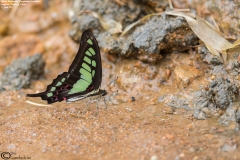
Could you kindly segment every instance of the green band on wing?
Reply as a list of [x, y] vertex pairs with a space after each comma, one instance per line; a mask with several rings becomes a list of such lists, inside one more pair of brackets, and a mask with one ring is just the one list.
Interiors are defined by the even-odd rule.
[[89, 85], [85, 80], [81, 79], [77, 81], [78, 82], [74, 84], [73, 87], [68, 94], [73, 94], [74, 93], [81, 92], [85, 91], [88, 87]]
[[92, 77], [91, 73], [86, 70], [83, 68], [82, 69], [81, 67], [80, 72], [84, 77], [84, 78], [87, 82], [91, 82], [92, 81]]
[[86, 56], [84, 57], [84, 61], [88, 63], [89, 64], [91, 64], [91, 60]]
[[85, 63], [83, 61], [82, 66], [82, 67], [90, 72], [91, 72], [91, 68]]
[[96, 54], [94, 50], [92, 49], [94, 48], [89, 48], [88, 50], [93, 54], [91, 55], [95, 55]]
[[50, 91], [51, 91], [51, 92], [56, 90], [56, 87], [52, 87]]
[[91, 45], [93, 45], [93, 43], [91, 39], [88, 39], [87, 42], [88, 43]]
[[74, 94], [75, 92], [71, 90], [67, 93], [70, 94]]
[[86, 81], [82, 79], [81, 79], [77, 81], [78, 82], [73, 85], [80, 86], [84, 86], [82, 87], [87, 88], [89, 85], [90, 84]]
[[[87, 79], [84, 75], [81, 75], [81, 79], [83, 79], [90, 84], [92, 83], [92, 77], [91, 79]], [[94, 72], [95, 72], [95, 71], [94, 70]]]
[[92, 66], [96, 67], [96, 61], [94, 60], [92, 60]]
[[65, 80], [65, 78], [62, 78], [61, 82], [64, 82]]
[[47, 97], [49, 97], [53, 96], [53, 93], [49, 93], [48, 92]]
[[92, 72], [92, 76], [93, 78], [95, 74], [95, 70], [93, 70]]
[[75, 88], [72, 88], [68, 94], [72, 94], [85, 91], [86, 89], [81, 86], [74, 86], [76, 87], [72, 86]]
[[59, 81], [56, 86], [58, 86], [62, 85], [61, 81], [60, 83]]
[[86, 54], [90, 57], [93, 55], [88, 51], [86, 51], [85, 54]]

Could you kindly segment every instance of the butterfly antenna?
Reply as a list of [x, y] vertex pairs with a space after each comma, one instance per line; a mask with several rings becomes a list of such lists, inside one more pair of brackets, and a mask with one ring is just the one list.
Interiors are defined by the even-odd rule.
[[118, 76], [116, 76], [116, 78], [112, 80], [105, 86], [104, 91], [106, 88], [106, 87], [110, 85], [110, 84], [115, 82], [118, 78]]

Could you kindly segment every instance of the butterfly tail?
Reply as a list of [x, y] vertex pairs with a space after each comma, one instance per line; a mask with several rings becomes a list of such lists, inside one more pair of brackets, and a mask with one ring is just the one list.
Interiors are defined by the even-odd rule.
[[32, 94], [28, 94], [25, 96], [32, 97], [40, 97], [44, 94], [46, 93], [44, 92], [40, 92], [42, 93]]
[[49, 104], [57, 102], [61, 102], [62, 101], [67, 99], [63, 97], [68, 94], [66, 93], [64, 93], [64, 92], [60, 94], [52, 94], [51, 96], [49, 95], [47, 94], [49, 93], [43, 92], [35, 94], [27, 94], [28, 97], [41, 97], [42, 100], [46, 100], [48, 103]]

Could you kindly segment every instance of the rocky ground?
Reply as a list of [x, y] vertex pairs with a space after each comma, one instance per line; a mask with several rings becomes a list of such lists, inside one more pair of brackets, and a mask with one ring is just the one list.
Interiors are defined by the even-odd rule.
[[[24, 157], [34, 159], [170, 159], [240, 159], [239, 147], [240, 143], [239, 131], [240, 127], [239, 90], [240, 57], [237, 49], [229, 55], [226, 63], [222, 58], [212, 54], [190, 28], [186, 20], [182, 17], [171, 16], [164, 13], [142, 18], [148, 14], [170, 10], [168, 2], [148, 1], [98, 1], [90, 2], [86, 0], [62, 2], [55, 0], [18, 7], [16, 12], [5, 8], [0, 10], [1, 21], [0, 26], [0, 69], [1, 73], [0, 82], [0, 152], [8, 152], [14, 157]], [[96, 109], [96, 102], [90, 99], [69, 103], [62, 102], [44, 106], [37, 106], [32, 103], [47, 104], [39, 98], [27, 98], [25, 94], [44, 91], [46, 87], [58, 74], [67, 71], [78, 49], [78, 41], [84, 29], [91, 29], [98, 41], [101, 49], [103, 74], [102, 81], [102, 89], [117, 76], [119, 77], [115, 83], [110, 84], [107, 88], [108, 94], [105, 98], [107, 102], [107, 107], [101, 99]], [[239, 3], [234, 1], [225, 4], [209, 2], [204, 5], [173, 2], [174, 6], [180, 8], [191, 8], [200, 16], [208, 20], [210, 12], [226, 38], [236, 40], [238, 31], [234, 30], [238, 18], [234, 12]], [[125, 34], [113, 33], [117, 30], [110, 30], [112, 24], [117, 29], [119, 23], [125, 28], [143, 17]], [[226, 21], [219, 23], [220, 19], [215, 15], [219, 10], [212, 6], [222, 6], [221, 15]], [[229, 17], [225, 17], [228, 11], [232, 11]], [[8, 153], [1, 154], [7, 157]]]

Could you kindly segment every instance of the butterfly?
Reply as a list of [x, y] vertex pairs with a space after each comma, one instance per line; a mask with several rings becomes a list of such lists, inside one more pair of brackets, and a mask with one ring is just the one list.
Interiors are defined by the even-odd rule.
[[46, 91], [40, 93], [34, 94], [27, 94], [28, 97], [40, 97], [48, 102], [48, 104], [59, 102], [66, 100], [66, 102], [72, 102], [83, 99], [89, 97], [99, 95], [103, 96], [107, 94], [107, 91], [100, 89], [102, 78], [102, 68], [100, 50], [96, 39], [93, 34], [89, 29], [83, 32], [80, 42], [80, 46], [78, 52], [68, 70], [68, 72], [64, 72], [56, 77], [49, 86], [48, 84]]

